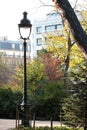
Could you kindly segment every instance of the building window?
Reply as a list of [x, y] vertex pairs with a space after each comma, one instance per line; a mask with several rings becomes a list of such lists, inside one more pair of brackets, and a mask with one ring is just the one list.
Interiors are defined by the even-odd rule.
[[36, 30], [37, 34], [43, 33], [42, 32], [42, 27], [37, 27]]
[[15, 49], [16, 51], [20, 51], [20, 45], [19, 44], [15, 44]]
[[48, 25], [50, 26], [45, 26], [45, 31], [48, 32], [55, 30], [55, 25]]
[[59, 25], [55, 25], [55, 28], [58, 30], [62, 29], [63, 25], [61, 24], [57, 24]]
[[36, 39], [37, 45], [42, 45], [42, 38], [38, 38]]
[[45, 31], [48, 32], [58, 30], [62, 29], [62, 24], [57, 24], [59, 25], [55, 25], [45, 26]]
[[12, 43], [6, 42], [0, 42], [0, 49], [8, 50], [12, 50]]

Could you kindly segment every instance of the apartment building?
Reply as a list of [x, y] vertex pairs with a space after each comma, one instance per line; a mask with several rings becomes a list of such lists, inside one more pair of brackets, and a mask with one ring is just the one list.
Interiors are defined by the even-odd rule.
[[55, 30], [58, 31], [62, 29], [63, 28], [61, 16], [56, 12], [53, 12], [48, 14], [47, 13], [46, 18], [37, 20], [34, 20], [33, 27], [33, 29], [32, 40], [33, 38], [32, 42], [33, 43], [32, 46], [33, 53], [32, 51], [33, 57], [36, 57], [39, 50], [41, 50], [44, 46], [45, 48], [44, 40], [45, 42], [44, 34], [55, 31]]
[[[32, 57], [36, 57], [39, 50], [41, 50], [44, 46], [45, 48], [44, 40], [45, 42], [44, 34], [46, 34], [52, 32], [56, 34], [55, 31], [59, 33], [58, 35], [61, 35], [60, 32], [63, 34], [64, 33], [60, 31], [63, 29], [62, 19], [59, 13], [55, 11], [52, 12], [46, 15], [46, 18], [37, 20], [34, 20], [33, 27], [32, 33], [33, 31], [32, 38], [32, 49], [31, 47], [32, 53]], [[75, 12], [79, 20], [82, 21], [82, 16], [80, 11], [76, 10], [75, 11]]]
[[[53, 32], [55, 35], [55, 31], [59, 33], [59, 32], [63, 33], [61, 31], [63, 27], [62, 22], [62, 20], [60, 14], [57, 12], [54, 11], [46, 15], [46, 17], [41, 19], [36, 19], [33, 21], [33, 25], [32, 32], [31, 41], [27, 41], [27, 53], [26, 51], [27, 58], [33, 59], [33, 58], [37, 56], [38, 51], [40, 51], [44, 46], [44, 49], [46, 45], [45, 42], [45, 37], [47, 33], [49, 33]], [[0, 38], [0, 54], [2, 55], [4, 62], [7, 62], [8, 60], [9, 64], [12, 60], [10, 59], [13, 59], [13, 62], [18, 63], [19, 61], [20, 63], [22, 59], [23, 61], [23, 41], [17, 40], [19, 41], [13, 41], [7, 40], [7, 39], [5, 36], [4, 38]], [[76, 10], [76, 12], [75, 10], [77, 16], [80, 21], [82, 20], [82, 17], [80, 12]]]
[[[23, 62], [23, 57], [24, 53], [23, 48], [23, 42], [21, 41], [13, 41], [9, 40], [4, 37], [5, 38], [1, 38], [0, 41], [0, 55], [4, 63], [11, 64], [21, 64], [19, 63]], [[28, 59], [29, 57], [30, 59], [30, 45], [28, 42], [27, 47], [26, 55]]]

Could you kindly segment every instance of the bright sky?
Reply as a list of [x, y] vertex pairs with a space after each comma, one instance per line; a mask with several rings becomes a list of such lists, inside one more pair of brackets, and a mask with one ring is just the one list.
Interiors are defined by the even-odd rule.
[[[18, 24], [23, 17], [23, 14], [21, 14], [25, 11], [29, 12], [28, 13], [28, 17], [32, 22], [32, 19], [36, 17], [40, 17], [40, 19], [43, 15], [45, 11], [45, 13], [51, 12], [50, 11], [52, 7], [46, 6], [48, 7], [40, 7], [38, 10], [38, 8], [41, 4], [39, 0], [0, 0], [0, 37], [7, 36], [9, 40], [17, 40], [19, 37], [18, 28]], [[43, 2], [47, 4], [49, 3], [47, 2], [50, 1], [49, 2], [52, 6], [53, 3], [51, 1], [53, 0], [41, 0]], [[83, 0], [78, 0], [79, 2], [81, 1], [85, 1]]]

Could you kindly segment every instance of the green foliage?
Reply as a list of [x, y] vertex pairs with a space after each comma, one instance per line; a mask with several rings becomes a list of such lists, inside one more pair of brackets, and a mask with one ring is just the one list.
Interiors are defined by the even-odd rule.
[[[34, 112], [35, 112], [37, 116], [43, 117], [47, 117], [52, 115], [51, 112], [54, 113], [54, 118], [58, 119], [59, 117], [60, 106], [60, 102], [61, 98], [65, 97], [66, 93], [64, 88], [64, 84], [62, 80], [61, 79], [62, 75], [60, 66], [61, 62], [55, 57], [46, 53], [43, 55], [41, 55], [32, 61], [27, 64], [27, 85], [28, 99], [28, 103], [29, 103], [33, 113]], [[23, 66], [19, 66], [21, 67], [16, 68], [16, 75], [14, 75], [14, 82], [12, 82], [15, 87], [16, 88], [20, 88], [22, 90], [21, 88], [23, 88], [22, 84], [23, 82]]]
[[[21, 90], [19, 89], [23, 87], [19, 87], [23, 85], [22, 79], [23, 79], [23, 73], [24, 72], [20, 72], [20, 70], [21, 69], [18, 69], [19, 67], [17, 66], [13, 66], [13, 64], [6, 64], [3, 62], [3, 58], [2, 60], [0, 56], [0, 88], [3, 87], [1, 88], [6, 88], [11, 87], [11, 89], [16, 90]], [[24, 70], [22, 69], [21, 70], [21, 71]], [[20, 67], [20, 68], [21, 68], [23, 67]], [[20, 85], [21, 83], [22, 85]]]
[[19, 91], [12, 91], [11, 88], [6, 88], [8, 89], [2, 88], [0, 88], [0, 118], [15, 118], [16, 112], [16, 106], [20, 104], [21, 102], [22, 97], [22, 93]]
[[63, 115], [66, 124], [70, 126], [79, 127], [84, 127], [84, 128], [86, 127], [87, 129], [87, 61], [84, 60], [79, 66], [78, 64], [78, 68], [76, 65], [76, 70], [75, 72], [75, 67], [73, 72], [72, 75], [73, 78], [71, 79], [72, 83], [72, 86], [71, 91], [73, 92], [69, 97], [64, 100], [63, 106], [64, 116]]
[[23, 72], [23, 65], [20, 65], [16, 66], [14, 69], [13, 67], [14, 73], [12, 74], [10, 79], [11, 79], [10, 83], [9, 83], [11, 87], [14, 91], [23, 91], [23, 75], [24, 77]]
[[33, 111], [36, 113], [36, 117], [42, 117], [50, 119], [51, 115], [55, 121], [55, 119], [58, 120], [59, 120], [60, 110], [61, 100], [67, 95], [66, 93], [66, 89], [64, 89], [64, 88], [63, 84], [64, 85], [62, 81], [57, 82], [59, 83], [52, 82], [48, 83], [45, 83], [43, 84], [44, 88], [43, 86], [43, 91], [42, 95], [38, 95], [37, 102], [35, 106]]
[[[51, 128], [47, 126], [45, 127], [36, 127], [35, 129], [33, 128], [22, 128], [19, 130], [50, 130]], [[75, 128], [71, 128], [63, 126], [64, 127], [54, 127], [53, 130], [81, 130], [83, 129]], [[18, 129], [14, 129], [12, 130], [16, 130]]]
[[27, 71], [28, 79], [28, 83], [34, 83], [32, 84], [37, 83], [39, 83], [37, 82], [44, 79], [43, 73], [44, 69], [44, 66], [39, 59], [37, 59], [33, 60], [30, 64], [27, 65]]
[[9, 79], [11, 72], [8, 66], [4, 65], [4, 62], [3, 64], [2, 59], [0, 59], [0, 87], [2, 87], [8, 83], [9, 81]]
[[81, 12], [83, 20], [82, 19], [81, 24], [86, 33], [87, 33], [87, 11], [85, 10]]
[[42, 93], [43, 89], [42, 83], [43, 85], [44, 82], [45, 77], [44, 76], [44, 66], [40, 60], [38, 59], [36, 59], [31, 62], [31, 63], [27, 65], [27, 85], [28, 91], [29, 103], [31, 103], [31, 105], [35, 105], [38, 99], [38, 95], [41, 93]]
[[[64, 88], [63, 84], [64, 85], [60, 77], [61, 73], [60, 66], [60, 61], [56, 59], [57, 58], [51, 56], [45, 55], [43, 56], [41, 58], [41, 56], [36, 59], [35, 59], [31, 62], [27, 64], [27, 84], [28, 92], [29, 104], [31, 105], [32, 111], [36, 113], [36, 116], [45, 117], [51, 116], [51, 113], [54, 113], [54, 118], [58, 119], [59, 118], [58, 116], [59, 112], [60, 100], [62, 98], [65, 96]], [[57, 76], [59, 78], [54, 78]], [[56, 79], [55, 81], [53, 80]], [[52, 107], [52, 111], [51, 109]], [[49, 62], [50, 61], [52, 62]]]

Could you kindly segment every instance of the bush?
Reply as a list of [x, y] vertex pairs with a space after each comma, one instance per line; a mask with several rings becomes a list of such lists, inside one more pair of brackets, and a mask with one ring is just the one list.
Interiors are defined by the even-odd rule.
[[22, 93], [19, 91], [12, 91], [12, 89], [10, 88], [0, 88], [0, 118], [11, 118], [9, 119], [15, 118], [16, 112], [16, 108], [17, 104], [20, 104], [22, 99]]
[[[35, 128], [22, 128], [19, 130], [51, 130], [51, 128], [47, 126], [45, 127], [38, 127], [34, 129]], [[53, 130], [83, 130], [81, 129], [74, 128], [64, 127], [54, 127]], [[16, 130], [18, 129], [14, 129], [12, 130]]]

